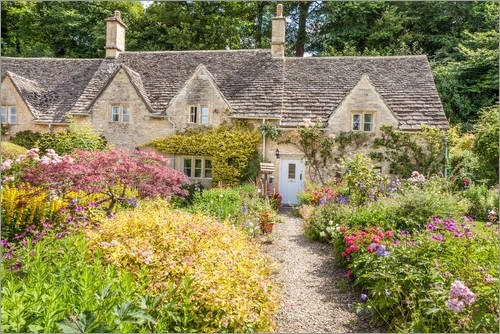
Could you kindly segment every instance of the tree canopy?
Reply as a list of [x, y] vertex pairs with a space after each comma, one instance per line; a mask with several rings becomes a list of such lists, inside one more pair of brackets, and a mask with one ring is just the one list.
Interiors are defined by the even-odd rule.
[[[305, 56], [401, 55], [424, 54], [428, 55], [446, 114], [452, 123], [463, 123], [465, 129], [471, 129], [481, 110], [498, 102], [498, 23], [499, 3], [495, 1], [474, 2], [450, 1], [403, 2], [383, 1], [362, 2], [352, 1], [284, 1], [284, 11], [287, 21], [287, 56]], [[29, 57], [38, 56], [87, 58], [104, 56], [105, 18], [111, 16], [114, 10], [121, 10], [124, 22], [128, 25], [126, 49], [132, 51], [270, 48], [271, 19], [275, 14], [276, 1], [176, 1], [154, 1], [146, 8], [138, 1], [54, 1], [46, 2], [16, 1], [1, 3], [1, 46], [3, 55]]]

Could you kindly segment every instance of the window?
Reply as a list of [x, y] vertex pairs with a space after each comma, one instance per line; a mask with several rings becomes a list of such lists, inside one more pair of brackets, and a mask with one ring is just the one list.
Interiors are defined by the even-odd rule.
[[195, 166], [194, 173], [194, 177], [201, 177], [202, 173], [202, 160], [200, 159], [195, 159]]
[[355, 131], [360, 131], [369, 132], [373, 131], [374, 125], [374, 118], [373, 113], [369, 112], [365, 113], [354, 113], [352, 116], [352, 130]]
[[206, 106], [202, 106], [201, 109], [201, 121], [200, 123], [205, 125], [208, 124], [209, 118], [208, 111], [208, 107]]
[[211, 160], [206, 159], [205, 161], [205, 165], [204, 172], [205, 178], [211, 178], [212, 176], [212, 167]]
[[116, 122], [129, 123], [130, 119], [130, 111], [128, 105], [117, 104], [111, 106], [111, 120], [112, 122]]
[[296, 177], [296, 164], [294, 163], [290, 163], [288, 166], [288, 179], [295, 179]]
[[209, 107], [207, 106], [190, 106], [188, 118], [188, 122], [191, 123], [196, 123], [200, 124], [205, 125], [209, 124]]
[[191, 106], [190, 109], [189, 122], [194, 123], [198, 122], [197, 121], [197, 107], [195, 106]]
[[17, 122], [17, 114], [16, 107], [12, 106], [2, 106], [1, 109], [1, 123], [4, 124], [16, 124]]
[[206, 158], [198, 157], [185, 157], [183, 160], [183, 171], [186, 176], [196, 178], [212, 178], [212, 167], [211, 160]]
[[192, 159], [190, 158], [185, 158], [184, 161], [183, 171], [186, 176], [191, 177], [192, 165]]

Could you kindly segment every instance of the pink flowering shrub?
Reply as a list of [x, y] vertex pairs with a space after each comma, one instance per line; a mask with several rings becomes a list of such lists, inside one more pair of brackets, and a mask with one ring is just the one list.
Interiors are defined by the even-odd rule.
[[69, 157], [65, 157], [55, 160], [57, 162], [41, 160], [35, 167], [23, 169], [23, 176], [25, 180], [35, 185], [45, 186], [48, 190], [64, 196], [69, 190], [104, 195], [99, 204], [107, 203], [107, 210], [110, 214], [114, 209], [116, 204], [128, 200], [127, 191], [135, 190], [140, 198], [153, 198], [157, 196], [168, 198], [172, 196], [186, 196], [188, 192], [181, 187], [191, 181], [183, 174], [173, 169], [166, 167], [166, 160], [161, 156], [155, 153], [138, 151], [130, 154], [118, 149], [113, 149], [108, 151], [87, 151], [77, 150]]

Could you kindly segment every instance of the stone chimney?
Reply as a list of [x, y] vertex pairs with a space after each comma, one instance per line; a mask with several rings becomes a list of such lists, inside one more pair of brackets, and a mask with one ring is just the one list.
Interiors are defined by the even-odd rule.
[[125, 49], [125, 30], [127, 27], [121, 19], [121, 15], [120, 11], [115, 11], [114, 16], [106, 19], [106, 47], [105, 45], [106, 53], [106, 58], [118, 58], [119, 52], [123, 52]]
[[277, 16], [272, 18], [272, 29], [271, 48], [272, 56], [277, 57], [284, 58], [285, 38], [285, 19], [283, 16], [283, 5], [278, 3], [277, 8]]

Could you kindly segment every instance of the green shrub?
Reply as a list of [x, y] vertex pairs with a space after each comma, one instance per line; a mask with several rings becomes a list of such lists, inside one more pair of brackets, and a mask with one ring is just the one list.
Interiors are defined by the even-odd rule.
[[48, 149], [53, 149], [57, 154], [62, 155], [70, 154], [73, 150], [78, 149], [92, 151], [105, 149], [107, 145], [107, 142], [105, 138], [95, 133], [89, 126], [78, 124], [71, 124], [68, 130], [64, 132], [58, 132], [43, 134], [39, 139], [36, 144], [40, 151], [44, 152]]
[[36, 147], [36, 145], [37, 141], [41, 138], [42, 134], [38, 132], [34, 132], [30, 130], [26, 130], [17, 133], [13, 136], [10, 139], [11, 142], [27, 149], [30, 149]]
[[189, 288], [193, 290], [186, 299], [185, 312], [189, 315], [180, 331], [214, 332], [241, 332], [245, 331], [260, 332], [273, 330], [272, 316], [278, 309], [278, 290], [271, 277], [270, 267], [271, 259], [266, 255], [261, 253], [258, 245], [251, 242], [243, 232], [231, 225], [200, 214], [191, 214], [178, 210], [171, 210], [164, 201], [158, 200], [154, 202], [143, 203], [133, 211], [118, 213], [114, 219], [105, 220], [97, 230], [88, 230], [88, 235], [93, 251], [102, 252], [105, 261], [140, 276], [145, 275], [151, 282], [151, 287], [154, 291], [161, 292], [169, 286], [168, 282], [176, 282], [185, 277], [193, 278]]
[[[80, 323], [82, 332], [103, 332], [107, 331], [134, 332], [142, 328], [150, 330], [154, 329], [153, 323], [146, 317], [144, 311], [139, 308], [140, 303], [138, 292], [145, 292], [146, 280], [139, 284], [133, 280], [132, 275], [103, 264], [100, 255], [90, 256], [87, 242], [82, 237], [74, 236], [61, 239], [50, 236], [34, 245], [28, 244], [27, 248], [19, 251], [12, 259], [2, 261], [2, 330], [6, 332], [56, 332], [67, 331], [69, 327], [73, 333], [77, 331], [76, 324]], [[15, 270], [15, 263], [22, 263], [22, 268]], [[144, 320], [144, 324], [139, 326], [139, 320]], [[16, 262], [18, 258], [22, 262]], [[120, 309], [126, 312], [120, 313]]]
[[19, 155], [26, 154], [27, 150], [23, 147], [10, 142], [2, 141], [0, 143], [0, 150], [3, 162], [4, 161], [8, 159], [15, 160]]
[[480, 176], [483, 180], [488, 180], [489, 185], [498, 183], [499, 163], [499, 107], [496, 105], [492, 107], [483, 109], [480, 114], [479, 120], [474, 127], [474, 131], [476, 138], [473, 148], [473, 152], [479, 157], [481, 157], [480, 162], [481, 163]]
[[221, 182], [227, 185], [235, 185], [255, 176], [256, 158], [256, 151], [260, 138], [259, 133], [238, 126], [231, 128], [227, 125], [223, 125], [218, 128], [214, 128], [192, 131], [164, 138], [157, 139], [146, 145], [166, 154], [179, 154], [208, 156], [212, 158], [213, 176], [213, 183]]
[[488, 219], [488, 210], [497, 210], [499, 202], [499, 197], [498, 190], [489, 189], [484, 185], [473, 185], [463, 191], [464, 197], [470, 201], [471, 205], [468, 214], [476, 220], [487, 221]]
[[455, 150], [450, 156], [451, 175], [458, 177], [461, 180], [465, 178], [472, 180], [478, 180], [480, 173], [480, 164], [479, 159], [472, 151], [466, 150]]
[[445, 217], [460, 217], [466, 215], [469, 209], [470, 205], [469, 201], [463, 199], [458, 195], [451, 192], [443, 191], [441, 189], [431, 186], [426, 187], [410, 186], [394, 196], [394, 197], [382, 200], [381, 204], [387, 206], [388, 221], [386, 226], [398, 230], [413, 230], [423, 228], [432, 216]]
[[269, 202], [268, 202], [260, 196], [255, 186], [251, 184], [244, 185], [230, 188], [213, 188], [204, 192], [196, 193], [193, 197], [192, 205], [185, 208], [190, 212], [200, 212], [216, 218], [221, 221], [228, 219], [233, 224], [241, 226], [252, 235], [258, 232], [258, 220], [262, 211], [270, 212], [274, 211]]

